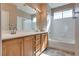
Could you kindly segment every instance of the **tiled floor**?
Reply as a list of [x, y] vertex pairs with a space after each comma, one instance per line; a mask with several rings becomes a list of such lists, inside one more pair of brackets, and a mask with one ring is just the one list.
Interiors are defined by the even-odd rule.
[[62, 51], [50, 48], [48, 48], [39, 56], [72, 56], [74, 55], [63, 51]]

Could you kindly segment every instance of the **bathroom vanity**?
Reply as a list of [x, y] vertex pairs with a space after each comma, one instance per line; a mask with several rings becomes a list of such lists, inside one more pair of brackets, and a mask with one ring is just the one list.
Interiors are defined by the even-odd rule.
[[35, 33], [20, 33], [12, 34], [8, 34], [2, 35], [2, 55], [5, 56], [38, 56], [39, 55], [47, 48], [48, 44], [48, 33], [46, 32], [37, 32]]

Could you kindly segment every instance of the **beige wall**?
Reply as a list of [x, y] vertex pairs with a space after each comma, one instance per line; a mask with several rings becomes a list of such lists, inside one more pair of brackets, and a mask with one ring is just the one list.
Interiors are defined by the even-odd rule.
[[37, 16], [37, 25], [40, 30], [41, 31], [45, 30], [44, 29], [47, 25], [47, 4], [43, 3], [39, 4], [39, 7], [38, 8], [42, 11], [38, 13]]
[[[1, 34], [1, 24], [0, 26], [0, 57], [2, 54], [2, 45]], [[0, 4], [0, 25], [1, 23], [1, 2]]]
[[75, 55], [78, 56], [79, 56], [79, 17], [76, 21], [76, 34], [75, 32], [76, 36], [76, 40], [75, 49]]
[[[76, 27], [76, 34], [75, 32], [76, 37], [76, 41], [74, 42], [76, 42], [75, 47], [75, 55], [78, 56], [79, 56], [79, 13], [77, 17], [78, 17], [76, 20], [75, 26], [76, 24], [75, 29]], [[79, 4], [78, 2], [75, 6], [75, 10], [78, 12], [79, 12]], [[76, 10], [76, 9], [77, 9], [78, 10]]]
[[16, 25], [16, 6], [11, 4], [3, 3], [1, 5], [1, 10], [4, 10], [9, 12], [9, 23], [12, 24]]

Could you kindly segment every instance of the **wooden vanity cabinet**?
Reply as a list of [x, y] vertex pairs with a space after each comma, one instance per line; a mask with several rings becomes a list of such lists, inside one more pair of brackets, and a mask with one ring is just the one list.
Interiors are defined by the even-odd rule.
[[48, 41], [48, 37], [47, 33], [41, 33], [43, 34], [39, 34], [31, 35], [27, 36], [15, 39], [10, 39], [6, 40], [8, 39], [2, 41], [2, 55], [5, 56], [37, 56], [41, 54], [47, 47]]
[[21, 38], [17, 39], [13, 39], [7, 40], [2, 41], [2, 55], [5, 56], [21, 56]]
[[5, 56], [32, 56], [33, 54], [33, 47], [32, 49], [33, 45], [32, 43], [35, 38], [35, 36], [27, 36], [25, 37], [16, 39], [12, 39], [4, 40], [2, 43], [2, 55]]
[[36, 38], [33, 42], [36, 42], [34, 43], [33, 43], [34, 49], [33, 49], [36, 56], [38, 56], [47, 48], [48, 44], [48, 34], [46, 33], [41, 33], [43, 34], [38, 34], [37, 33]]

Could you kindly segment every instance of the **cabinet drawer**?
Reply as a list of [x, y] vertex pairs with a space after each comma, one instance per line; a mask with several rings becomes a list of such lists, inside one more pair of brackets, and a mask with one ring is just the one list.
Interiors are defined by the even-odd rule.
[[40, 40], [41, 36], [42, 35], [36, 35], [36, 40]]
[[36, 40], [38, 41], [33, 41], [33, 45], [35, 45], [35, 46], [41, 43], [40, 40]]
[[41, 52], [40, 51], [40, 50], [36, 52], [36, 56], [39, 56]]
[[40, 44], [34, 46], [33, 47], [32, 45], [33, 49], [37, 49], [40, 48]]
[[42, 33], [42, 38], [46, 38], [44, 37], [47, 36], [47, 34], [45, 32], [43, 35]]
[[44, 36], [48, 34], [46, 33], [41, 34], [44, 35]]
[[36, 43], [36, 45], [40, 45], [40, 40], [37, 40]]
[[33, 46], [33, 49], [34, 53], [35, 53], [42, 48], [40, 48], [40, 45], [35, 45], [37, 46]]

